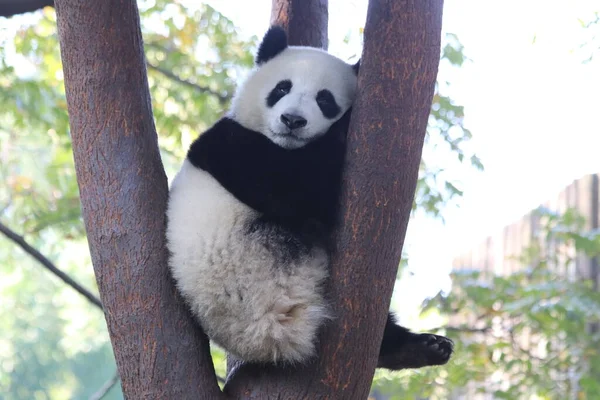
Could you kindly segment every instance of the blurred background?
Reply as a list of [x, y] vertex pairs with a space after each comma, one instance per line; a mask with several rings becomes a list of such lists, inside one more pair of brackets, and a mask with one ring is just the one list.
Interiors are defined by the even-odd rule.
[[[440, 70], [431, 112], [415, 202], [392, 305], [402, 323], [416, 330], [432, 330], [452, 337], [457, 345], [452, 362], [443, 367], [395, 373], [377, 372], [372, 391], [373, 399], [600, 399], [599, 188], [600, 158], [600, 4], [596, 1], [507, 0], [502, 2], [445, 0]], [[47, 7], [0, 19], [0, 308], [0, 399], [122, 399], [103, 314], [93, 300], [97, 293], [80, 211], [70, 140], [54, 8]], [[251, 67], [257, 42], [269, 26], [271, 1], [197, 1], [139, 1], [150, 87], [163, 164], [172, 179], [191, 141], [226, 110], [236, 84]], [[352, 62], [360, 57], [367, 0], [329, 0], [329, 51]], [[84, 297], [50, 271], [55, 266], [92, 293]], [[213, 348], [218, 375], [225, 376], [224, 354]], [[0, 16], [10, 12], [0, 1]]]

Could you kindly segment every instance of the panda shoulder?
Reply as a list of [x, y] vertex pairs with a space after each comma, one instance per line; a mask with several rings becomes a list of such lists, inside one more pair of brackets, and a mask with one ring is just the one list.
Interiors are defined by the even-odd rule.
[[210, 173], [219, 180], [225, 179], [229, 175], [242, 172], [233, 166], [260, 170], [260, 166], [269, 160], [273, 160], [280, 150], [270, 140], [260, 133], [246, 128], [234, 119], [227, 117], [223, 117], [194, 141], [188, 150], [187, 159], [194, 167], [202, 169]]
[[236, 121], [228, 117], [223, 117], [207, 130], [199, 135], [190, 146], [187, 154], [187, 158], [195, 167], [207, 170], [210, 164], [219, 157], [225, 157], [229, 154], [235, 153], [235, 149], [240, 146], [246, 136], [248, 136], [248, 130], [241, 125]]

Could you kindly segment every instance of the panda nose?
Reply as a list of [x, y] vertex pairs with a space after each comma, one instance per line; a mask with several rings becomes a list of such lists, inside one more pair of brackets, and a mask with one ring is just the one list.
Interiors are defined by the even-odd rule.
[[282, 123], [292, 130], [306, 126], [307, 122], [307, 120], [300, 116], [286, 113], [281, 115], [281, 119]]

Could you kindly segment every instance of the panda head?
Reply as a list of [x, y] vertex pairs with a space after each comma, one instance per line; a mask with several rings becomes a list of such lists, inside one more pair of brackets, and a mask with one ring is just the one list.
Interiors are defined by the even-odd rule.
[[331, 126], [335, 122], [351, 107], [356, 95], [358, 64], [351, 65], [320, 49], [308, 47], [288, 46], [286, 34], [282, 28], [276, 26], [269, 29], [259, 47], [255, 62], [256, 66], [243, 84], [239, 86], [233, 99], [230, 117], [247, 128], [261, 133], [278, 145], [287, 149], [297, 149], [325, 134]]

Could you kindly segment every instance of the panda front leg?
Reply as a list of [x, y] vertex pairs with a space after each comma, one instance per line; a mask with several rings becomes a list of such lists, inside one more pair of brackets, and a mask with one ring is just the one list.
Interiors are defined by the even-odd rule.
[[442, 336], [426, 333], [414, 333], [396, 323], [393, 314], [389, 313], [385, 328], [377, 367], [393, 370], [397, 370], [446, 364], [450, 358], [453, 351], [453, 342], [449, 339]]

